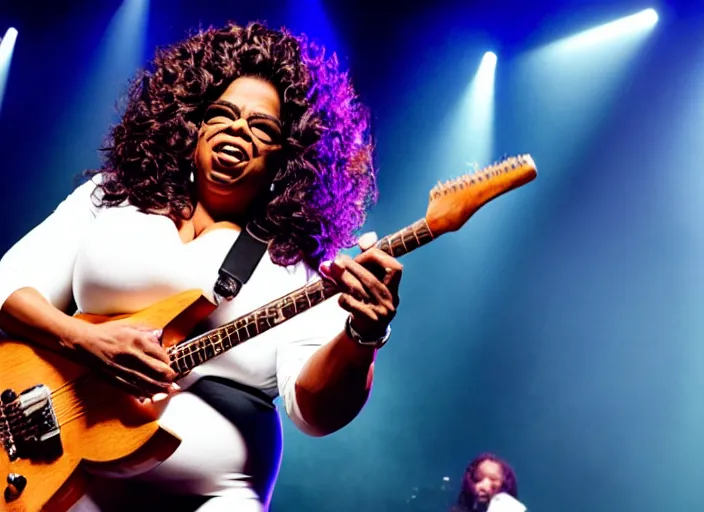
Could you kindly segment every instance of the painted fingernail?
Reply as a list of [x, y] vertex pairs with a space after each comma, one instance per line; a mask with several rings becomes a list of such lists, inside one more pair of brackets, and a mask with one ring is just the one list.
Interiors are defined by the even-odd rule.
[[169, 394], [160, 392], [152, 396], [151, 400], [154, 402], [160, 401], [165, 399], [169, 396], [167, 395]]
[[364, 235], [360, 236], [357, 242], [359, 246], [367, 246], [371, 247], [378, 239], [377, 233], [373, 231], [362, 234]]
[[180, 391], [181, 389], [179, 385], [175, 383], [172, 383], [171, 385], [171, 389], [174, 391]]
[[155, 337], [160, 338], [161, 338], [162, 334], [163, 334], [163, 330], [161, 329], [155, 329], [157, 330], [153, 330], [152, 333]]
[[320, 274], [323, 278], [324, 279], [328, 280], [332, 280], [332, 273], [330, 267], [321, 265], [319, 269]]

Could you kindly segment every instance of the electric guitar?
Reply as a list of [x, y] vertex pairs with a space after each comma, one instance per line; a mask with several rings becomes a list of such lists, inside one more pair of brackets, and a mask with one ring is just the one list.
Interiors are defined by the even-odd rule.
[[[158, 410], [150, 408], [88, 368], [68, 359], [61, 353], [18, 341], [2, 340], [0, 344], [0, 477], [6, 485], [0, 501], [0, 509], [14, 512], [67, 511], [85, 491], [85, 469], [109, 475], [131, 475], [167, 459], [178, 447], [180, 440], [158, 424]], [[163, 330], [163, 346], [167, 349], [172, 368], [182, 377], [198, 366], [278, 325], [339, 293], [335, 283], [319, 280], [296, 290], [237, 319], [203, 334], [193, 335], [195, 327], [217, 308], [197, 290], [185, 291], [135, 314], [109, 317], [82, 314], [78, 317], [90, 323], [117, 322]], [[498, 196], [532, 181], [538, 174], [530, 154], [509, 158], [481, 170], [432, 187], [425, 217], [378, 241], [375, 246], [394, 257], [398, 257], [462, 227], [477, 210]]]

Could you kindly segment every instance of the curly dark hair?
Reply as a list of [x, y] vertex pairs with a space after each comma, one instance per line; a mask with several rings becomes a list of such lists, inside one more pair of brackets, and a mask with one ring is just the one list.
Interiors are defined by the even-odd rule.
[[257, 218], [258, 224], [271, 235], [270, 252], [272, 259], [280, 265], [293, 264], [301, 260], [314, 264], [355, 243], [355, 234], [365, 221], [367, 210], [376, 199], [377, 192], [368, 111], [358, 100], [347, 73], [340, 71], [336, 55], [326, 56], [324, 48], [308, 40], [305, 35], [294, 36], [285, 29], [275, 31], [256, 21], [243, 27], [230, 23], [225, 28], [200, 30], [182, 42], [158, 50], [153, 61], [130, 83], [121, 121], [112, 128], [102, 150], [104, 158], [100, 169], [88, 171], [88, 175], [101, 174], [100, 201], [103, 206], [115, 206], [127, 201], [144, 212], [163, 214], [175, 220], [192, 217], [196, 200], [189, 177], [194, 169], [193, 155], [201, 122], [207, 105], [219, 97], [233, 80], [243, 76], [254, 76], [270, 81], [280, 95], [284, 143], [273, 181], [273, 190]]
[[486, 461], [493, 461], [501, 466], [504, 479], [499, 492], [506, 493], [518, 499], [518, 492], [517, 481], [515, 473], [511, 466], [505, 461], [492, 453], [482, 453], [469, 463], [463, 476], [461, 489], [456, 502], [450, 510], [450, 512], [474, 512], [479, 510], [476, 500], [476, 496], [472, 486], [475, 476], [480, 464]]

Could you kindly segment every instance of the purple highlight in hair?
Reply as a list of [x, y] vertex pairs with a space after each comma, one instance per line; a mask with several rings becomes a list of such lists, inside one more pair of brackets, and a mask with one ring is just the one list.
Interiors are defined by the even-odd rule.
[[372, 148], [369, 139], [369, 116], [367, 110], [359, 104], [347, 72], [340, 72], [338, 59], [334, 52], [330, 58], [325, 59], [325, 48], [308, 42], [305, 36], [296, 39], [301, 43], [303, 62], [309, 71], [312, 85], [308, 93], [312, 114], [320, 117], [322, 128], [319, 141], [310, 148], [312, 159], [318, 163], [320, 186], [314, 190], [313, 199], [321, 216], [334, 219], [325, 230], [316, 236], [320, 249], [316, 257], [330, 259], [339, 248], [353, 246], [356, 241], [353, 233], [363, 225], [367, 207], [376, 200], [376, 181], [371, 159]]

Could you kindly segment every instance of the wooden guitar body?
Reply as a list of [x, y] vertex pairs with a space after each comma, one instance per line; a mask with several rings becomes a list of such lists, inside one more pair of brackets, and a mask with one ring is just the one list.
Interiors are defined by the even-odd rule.
[[[100, 474], [129, 476], [146, 470], [169, 457], [180, 443], [179, 439], [158, 425], [159, 410], [152, 405], [141, 404], [128, 393], [113, 385], [90, 370], [51, 351], [15, 341], [0, 341], [0, 375], [4, 400], [10, 399], [10, 389], [23, 400], [21, 393], [38, 385], [44, 385], [50, 394], [50, 402], [46, 414], [54, 413], [59, 434], [49, 436], [45, 442], [22, 443], [18, 436], [34, 427], [8, 429], [12, 411], [6, 411], [5, 418], [0, 417], [5, 431], [15, 434], [19, 457], [13, 460], [6, 447], [0, 458], [0, 477], [5, 481], [9, 474], [24, 477], [24, 487], [8, 484], [0, 501], [0, 509], [13, 512], [66, 511], [83, 495], [86, 469]], [[197, 291], [188, 291], [160, 302], [134, 315], [110, 318], [88, 315], [81, 318], [92, 323], [117, 322], [164, 331], [164, 344], [170, 346], [182, 341], [215, 307]], [[40, 428], [34, 434], [46, 435], [50, 427]]]

